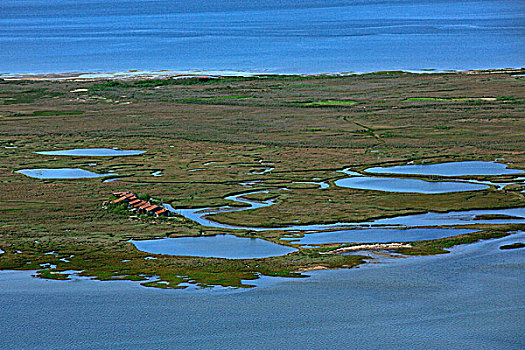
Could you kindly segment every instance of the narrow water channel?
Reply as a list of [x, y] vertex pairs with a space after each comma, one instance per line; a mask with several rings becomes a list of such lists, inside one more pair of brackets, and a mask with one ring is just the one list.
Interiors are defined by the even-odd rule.
[[[207, 227], [241, 230], [260, 231], [280, 230], [289, 231], [313, 231], [340, 230], [355, 228], [366, 229], [370, 230], [369, 242], [373, 242], [380, 238], [374, 237], [374, 231], [384, 235], [384, 231], [377, 231], [377, 227], [386, 228], [411, 228], [427, 226], [439, 226], [446, 225], [455, 226], [475, 224], [492, 224], [525, 223], [525, 208], [472, 210], [464, 211], [453, 211], [445, 213], [429, 212], [424, 214], [404, 215], [391, 218], [376, 219], [364, 222], [345, 222], [329, 224], [294, 225], [283, 227], [257, 227], [230, 225], [215, 221], [211, 218], [214, 214], [250, 210], [271, 206], [275, 204], [275, 200], [255, 201], [245, 198], [250, 195], [271, 192], [268, 190], [252, 191], [225, 197], [225, 199], [249, 205], [245, 207], [237, 207], [225, 206], [217, 208], [177, 209], [168, 204], [163, 205], [170, 211]], [[425, 231], [420, 231], [419, 239], [435, 239], [435, 231]], [[492, 219], [482, 215], [505, 215], [509, 217]], [[451, 236], [459, 234], [449, 229]], [[430, 235], [425, 235], [426, 232]]]

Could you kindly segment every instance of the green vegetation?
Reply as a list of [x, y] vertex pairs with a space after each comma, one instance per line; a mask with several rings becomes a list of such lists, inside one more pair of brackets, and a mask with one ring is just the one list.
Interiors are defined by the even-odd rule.
[[503, 250], [509, 250], [514, 249], [525, 248], [525, 243], [518, 242], [508, 245], [504, 245], [500, 246], [500, 249]]
[[467, 100], [469, 99], [459, 98], [443, 98], [425, 97], [419, 97], [415, 98], [408, 98], [404, 100], [408, 102], [421, 101], [462, 101]]
[[112, 81], [108, 81], [106, 82], [93, 84], [89, 89], [93, 91], [97, 91], [114, 90], [120, 88], [127, 88], [131, 86], [127, 83], [126, 83], [119, 81], [116, 80]]
[[62, 116], [75, 115], [79, 115], [84, 113], [84, 111], [57, 111], [46, 110], [42, 111], [35, 111], [31, 113], [17, 113], [9, 116], [18, 117], [24, 117], [43, 116]]
[[[287, 231], [250, 231], [207, 228], [180, 217], [161, 219], [131, 214], [123, 204], [104, 210], [102, 204], [112, 192], [130, 190], [145, 200], [160, 199], [178, 209], [238, 205], [224, 197], [252, 190], [270, 190], [249, 197], [256, 200], [274, 199], [275, 206], [214, 215], [215, 220], [236, 225], [281, 227], [285, 225], [365, 221], [377, 218], [437, 211], [524, 207], [525, 199], [520, 184], [480, 191], [428, 195], [357, 190], [336, 187], [333, 182], [347, 175], [338, 171], [348, 166], [357, 172], [372, 166], [449, 161], [502, 159], [516, 168], [525, 169], [523, 81], [513, 78], [509, 72], [494, 71], [471, 74], [417, 74], [394, 72], [344, 76], [288, 76], [232, 77], [206, 80], [182, 79], [67, 81], [3, 81], [0, 85], [0, 245], [0, 269], [34, 269], [44, 278], [68, 278], [59, 272], [74, 270], [102, 280], [122, 279], [139, 281], [148, 287], [179, 288], [180, 283], [245, 287], [260, 275], [302, 277], [307, 269], [352, 267], [362, 262], [361, 257], [319, 254], [334, 247], [306, 249], [279, 240]], [[255, 237], [300, 249], [287, 256], [263, 259], [237, 260], [153, 255], [137, 251], [129, 241], [162, 237], [204, 236], [230, 233], [242, 237]], [[449, 246], [505, 235], [524, 229], [523, 225], [471, 225], [475, 233], [435, 241], [413, 242], [413, 248], [400, 251], [406, 254], [443, 254]], [[117, 181], [106, 182], [102, 179], [66, 180], [36, 180], [16, 173], [20, 168], [84, 168], [100, 173], [119, 173]], [[33, 153], [54, 148], [61, 149], [111, 147], [148, 151], [142, 155], [125, 157], [50, 157]], [[471, 176], [475, 180], [488, 180], [501, 183], [512, 182], [514, 176]], [[329, 183], [330, 187], [322, 190], [311, 184], [295, 184], [304, 181]], [[463, 96], [505, 96], [486, 101]], [[271, 163], [274, 170], [261, 174], [261, 169]], [[162, 177], [150, 175], [162, 168]], [[483, 216], [486, 220], [510, 217]], [[275, 191], [286, 186], [290, 191]], [[70, 91], [88, 89], [79, 94]]]
[[523, 103], [524, 101], [511, 96], [502, 96], [497, 98], [498, 101], [502, 101], [512, 103]]
[[148, 201], [152, 198], [151, 197], [149, 194], [145, 193], [138, 193], [136, 194], [137, 198], [138, 198], [144, 201]]
[[475, 219], [478, 220], [502, 220], [509, 219], [507, 220], [514, 219], [518, 219], [518, 217], [513, 216], [509, 215], [499, 214], [484, 214], [482, 215], [476, 215]]
[[174, 101], [177, 102], [190, 103], [205, 104], [216, 104], [221, 102], [221, 100], [227, 100], [244, 99], [251, 98], [251, 96], [245, 95], [236, 95], [232, 96], [216, 96], [212, 97], [192, 98], [188, 98], [178, 99]]
[[[60, 93], [50, 91], [46, 89], [37, 88], [33, 89], [29, 89], [20, 91], [20, 87], [17, 85], [17, 89], [9, 90], [8, 89], [0, 91], [0, 104], [7, 105], [12, 105], [33, 103], [39, 100], [45, 99], [47, 98], [58, 97]], [[5, 86], [1, 87], [5, 89]]]
[[458, 98], [436, 97], [417, 97], [407, 98], [403, 101], [410, 102], [418, 102], [422, 101], [424, 102], [433, 101], [456, 102], [468, 102], [473, 103], [488, 102], [497, 101], [511, 103], [522, 103], [524, 101], [511, 96], [504, 96], [496, 98], [488, 97], [466, 97]]
[[110, 211], [114, 213], [122, 215], [126, 215], [129, 214], [129, 210], [128, 205], [127, 203], [122, 202], [120, 203], [115, 204], [111, 203], [108, 203], [107, 206], [108, 211]]
[[39, 270], [37, 273], [39, 277], [48, 279], [61, 280], [65, 280], [69, 279], [68, 275], [66, 274], [57, 273], [56, 271], [52, 271], [48, 269], [44, 269], [46, 270]]
[[299, 106], [310, 107], [324, 107], [329, 106], [327, 107], [334, 106], [332, 107], [345, 106], [350, 106], [354, 105], [358, 103], [357, 101], [343, 100], [327, 100], [323, 101], [319, 101], [297, 102], [291, 102]]
[[497, 238], [501, 238], [509, 235], [523, 225], [504, 225], [504, 226], [488, 229], [471, 233], [447, 238], [426, 241], [412, 242], [413, 248], [406, 248], [398, 249], [397, 252], [407, 255], [431, 255], [449, 253], [449, 251], [445, 249], [462, 244], [468, 244], [487, 239]]

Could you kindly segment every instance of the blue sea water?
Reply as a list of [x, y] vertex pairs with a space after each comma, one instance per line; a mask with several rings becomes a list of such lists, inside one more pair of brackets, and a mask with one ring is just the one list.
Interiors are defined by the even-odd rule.
[[413, 1], [401, 0], [378, 1], [364, 0], [268, 0], [261, 2], [234, 0], [230, 1], [104, 0], [75, 1], [71, 0], [1, 0], [0, 5], [0, 73], [28, 73], [90, 71], [161, 70], [225, 70], [282, 73], [309, 73], [355, 71], [445, 69], [468, 69], [520, 67], [525, 65], [525, 1], [482, 0], [478, 1], [426, 0]]
[[99, 282], [82, 280], [48, 281], [29, 277], [30, 271], [0, 271], [0, 349], [78, 349], [371, 349], [460, 349], [469, 350], [492, 349], [511, 350], [524, 348], [525, 310], [524, 249], [500, 250], [498, 246], [524, 241], [525, 234], [519, 233], [499, 240], [490, 240], [454, 248], [451, 254], [384, 261], [355, 269], [311, 272], [311, 278], [291, 279], [266, 278], [262, 286], [250, 290], [218, 291], [170, 291], [141, 287], [132, 282]]

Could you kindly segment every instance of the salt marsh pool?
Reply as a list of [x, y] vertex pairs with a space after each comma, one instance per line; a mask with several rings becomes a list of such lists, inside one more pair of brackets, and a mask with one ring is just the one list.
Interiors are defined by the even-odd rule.
[[133, 240], [129, 241], [134, 244], [137, 249], [141, 251], [153, 254], [158, 254], [182, 256], [188, 256], [209, 257], [233, 259], [244, 259], [265, 258], [285, 255], [296, 251], [296, 249], [280, 245], [257, 238], [243, 238], [232, 235], [219, 235], [215, 236], [195, 237], [168, 238], [138, 241]]
[[105, 157], [122, 156], [126, 156], [137, 155], [145, 153], [147, 151], [133, 150], [125, 150], [102, 148], [88, 148], [84, 149], [76, 149], [66, 150], [52, 151], [48, 151], [34, 152], [42, 155], [65, 156], [75, 156], [98, 157]]
[[390, 192], [413, 193], [432, 194], [456, 192], [483, 190], [489, 188], [487, 185], [462, 182], [442, 181], [437, 181], [431, 182], [418, 179], [393, 178], [383, 177], [376, 177], [356, 176], [335, 181], [335, 185], [340, 187], [356, 189], [373, 190]]
[[525, 170], [515, 169], [508, 168], [508, 165], [489, 161], [464, 161], [462, 162], [450, 162], [434, 164], [416, 165], [403, 165], [388, 167], [374, 167], [366, 169], [365, 172], [369, 173], [384, 174], [402, 174], [425, 175], [448, 176], [488, 175], [499, 175], [520, 174], [525, 173]]
[[24, 169], [15, 172], [30, 177], [40, 179], [71, 179], [90, 178], [94, 178], [117, 175], [116, 173], [100, 174], [81, 169], [75, 168], [65, 168], [51, 169], [46, 168], [42, 169]]
[[300, 244], [316, 244], [339, 243], [378, 243], [401, 242], [407, 242], [438, 239], [448, 237], [475, 232], [474, 230], [462, 229], [441, 229], [435, 228], [395, 229], [373, 228], [367, 228], [365, 229], [357, 229], [326, 232], [310, 233], [301, 238], [282, 238], [282, 240], [290, 241]]

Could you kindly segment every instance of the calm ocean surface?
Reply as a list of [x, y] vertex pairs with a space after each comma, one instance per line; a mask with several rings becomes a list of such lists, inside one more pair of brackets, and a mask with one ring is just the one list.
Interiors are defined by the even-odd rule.
[[306, 0], [302, 1], [282, 0], [251, 1], [165, 0], [0, 0], [0, 73], [40, 73], [47, 72], [151, 70], [224, 70], [283, 73], [309, 73], [355, 71], [446, 69], [458, 70], [525, 66], [525, 1], [394, 0], [382, 1], [358, 0]]
[[357, 269], [314, 272], [308, 279], [282, 279], [266, 278], [260, 287], [246, 291], [170, 291], [141, 287], [132, 282], [48, 281], [29, 277], [31, 272], [0, 271], [0, 349], [7, 349], [230, 349], [408, 349], [516, 350], [525, 348], [523, 333], [525, 326], [525, 279], [524, 249], [500, 250], [498, 246], [525, 240], [525, 232], [498, 240], [493, 240], [455, 248], [452, 254], [428, 257], [417, 257], [367, 265]]

